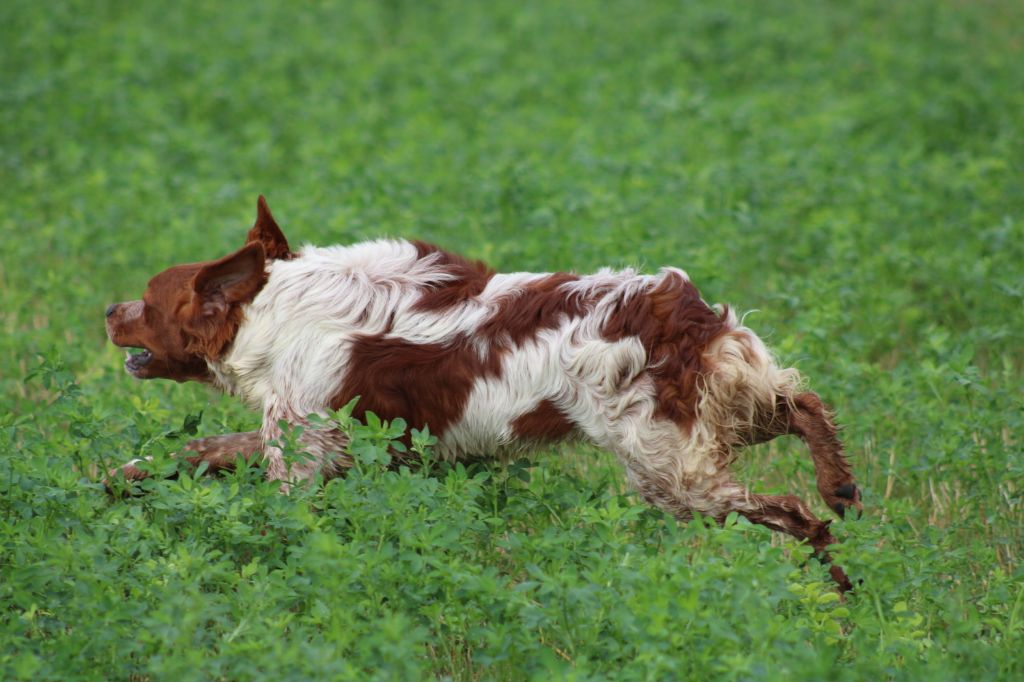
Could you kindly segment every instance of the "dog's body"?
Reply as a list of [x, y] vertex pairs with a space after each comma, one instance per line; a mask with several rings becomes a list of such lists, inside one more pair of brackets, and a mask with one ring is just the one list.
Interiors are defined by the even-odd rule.
[[[815, 394], [800, 392], [798, 372], [778, 367], [762, 342], [727, 310], [709, 308], [682, 270], [664, 269], [657, 276], [604, 270], [592, 275], [515, 273], [501, 274], [423, 243], [389, 240], [292, 252], [261, 197], [257, 221], [244, 248], [218, 261], [174, 267], [152, 279], [143, 300], [108, 307], [108, 335], [115, 344], [146, 349], [126, 360], [126, 370], [140, 378], [158, 377], [211, 382], [263, 411], [262, 431], [203, 439], [189, 444], [190, 461], [208, 461], [213, 469], [229, 467], [237, 454], [262, 453], [270, 480], [293, 481], [336, 474], [349, 465], [343, 433], [306, 427], [300, 441], [313, 458], [288, 468], [274, 442], [281, 436], [279, 422], [308, 426], [307, 416], [339, 408], [358, 396], [356, 417], [370, 410], [385, 420], [403, 416], [414, 428], [430, 427], [441, 455], [453, 459], [502, 455], [570, 437], [581, 437], [616, 453], [633, 484], [647, 500], [684, 519], [695, 511], [721, 519], [734, 510], [757, 522], [808, 540], [821, 555], [834, 538], [797, 497], [756, 495], [733, 481], [727, 469], [736, 448], [787, 434], [799, 435], [810, 445], [822, 498], [841, 516], [847, 506], [860, 507], [859, 494], [828, 413]], [[832, 574], [844, 590], [851, 584], [835, 565]], [[125, 475], [139, 476], [138, 470], [127, 465]]]

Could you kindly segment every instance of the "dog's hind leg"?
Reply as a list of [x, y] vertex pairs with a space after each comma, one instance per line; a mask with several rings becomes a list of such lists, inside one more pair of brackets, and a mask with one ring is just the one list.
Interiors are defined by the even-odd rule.
[[860, 513], [863, 509], [859, 490], [856, 485], [852, 470], [843, 452], [843, 446], [838, 437], [838, 429], [834, 423], [828, 410], [817, 395], [811, 391], [795, 394], [789, 408], [788, 432], [798, 436], [807, 444], [813, 459], [819, 493], [830, 508], [843, 518], [848, 507], [855, 507]]
[[788, 398], [781, 396], [777, 398], [774, 413], [762, 418], [752, 433], [741, 439], [741, 444], [752, 444], [766, 442], [778, 436], [791, 434], [799, 437], [808, 445], [813, 461], [819, 493], [831, 510], [843, 518], [847, 508], [853, 507], [862, 512], [860, 492], [856, 485], [852, 470], [843, 452], [843, 446], [838, 436], [838, 428], [833, 421], [830, 413], [817, 394], [810, 392], [799, 392]]
[[790, 495], [779, 496], [773, 495], [749, 494], [743, 498], [735, 500], [736, 504], [735, 510], [751, 521], [788, 534], [798, 539], [807, 541], [820, 561], [830, 564], [829, 568], [830, 574], [842, 593], [852, 589], [853, 585], [841, 567], [832, 562], [826, 547], [837, 542], [829, 531], [829, 522], [818, 519], [798, 497]]
[[799, 436], [809, 447], [814, 464], [819, 492], [830, 508], [842, 517], [849, 506], [861, 510], [860, 496], [850, 467], [844, 456], [837, 429], [826, 407], [815, 393], [800, 391], [801, 381], [796, 369], [780, 368], [761, 340], [747, 330], [737, 329], [723, 335], [703, 355], [707, 370], [700, 408], [702, 421], [715, 427], [715, 437], [726, 441], [732, 447], [767, 441], [779, 435], [791, 434]]
[[[630, 480], [647, 501], [683, 520], [691, 518], [694, 511], [709, 516], [722, 523], [730, 512], [737, 512], [753, 522], [808, 542], [821, 562], [830, 563], [827, 547], [836, 541], [828, 530], [829, 523], [818, 519], [800, 499], [794, 496], [779, 496], [755, 494], [735, 482], [727, 471], [721, 470], [710, 476], [682, 479], [670, 471], [653, 471], [645, 467], [628, 465]], [[831, 563], [829, 570], [831, 576], [842, 592], [852, 589], [852, 584], [841, 567]]]

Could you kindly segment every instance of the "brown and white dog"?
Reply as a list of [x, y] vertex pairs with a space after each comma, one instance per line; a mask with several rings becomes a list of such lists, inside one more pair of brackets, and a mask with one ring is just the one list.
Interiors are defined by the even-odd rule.
[[[235, 395], [264, 413], [261, 431], [199, 439], [186, 446], [189, 462], [208, 462], [210, 471], [231, 467], [238, 456], [262, 455], [268, 479], [287, 483], [340, 473], [350, 464], [342, 432], [308, 427], [307, 417], [341, 407], [359, 395], [355, 417], [370, 411], [387, 420], [399, 417], [438, 436], [437, 452], [446, 458], [499, 457], [569, 437], [583, 438], [616, 454], [630, 481], [646, 500], [683, 519], [696, 511], [722, 521], [730, 511], [809, 542], [822, 558], [834, 537], [798, 497], [756, 494], [734, 481], [727, 469], [738, 448], [786, 434], [798, 435], [810, 448], [821, 496], [841, 517], [849, 506], [861, 510], [860, 496], [830, 415], [816, 394], [801, 391], [798, 371], [779, 367], [761, 340], [726, 308], [708, 306], [683, 271], [665, 267], [656, 276], [604, 269], [592, 275], [519, 273], [503, 274], [421, 242], [382, 240], [323, 248], [307, 246], [294, 253], [260, 196], [257, 220], [241, 250], [214, 261], [174, 266], [152, 278], [141, 300], [110, 305], [106, 312], [108, 337], [117, 346], [145, 349], [127, 358], [125, 368], [133, 377], [204, 381]], [[305, 427], [300, 442], [312, 459], [289, 467], [276, 446], [281, 421]], [[842, 590], [851, 586], [842, 569], [829, 569]], [[145, 475], [130, 463], [119, 471], [131, 479]]]

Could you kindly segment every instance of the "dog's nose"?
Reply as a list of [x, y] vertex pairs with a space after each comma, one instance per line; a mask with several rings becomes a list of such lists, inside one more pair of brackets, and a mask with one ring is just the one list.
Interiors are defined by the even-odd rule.
[[105, 316], [109, 318], [114, 312], [116, 309], [118, 304], [114, 303], [116, 304], [112, 304], [107, 307], [105, 312]]

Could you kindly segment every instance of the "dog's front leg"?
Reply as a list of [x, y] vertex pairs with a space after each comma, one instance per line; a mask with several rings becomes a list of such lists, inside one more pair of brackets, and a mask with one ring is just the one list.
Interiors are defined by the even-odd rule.
[[207, 473], [225, 470], [232, 471], [240, 461], [246, 464], [252, 464], [263, 451], [263, 443], [259, 431], [250, 431], [196, 439], [187, 444], [182, 453], [187, 461], [197, 467], [204, 462], [208, 463]]
[[281, 446], [287, 441], [277, 421], [265, 421], [262, 431], [267, 481], [282, 481], [281, 492], [288, 492], [290, 483], [309, 480], [319, 473], [326, 479], [338, 476], [352, 465], [351, 457], [344, 453], [350, 439], [338, 429], [321, 426], [312, 426], [305, 419], [294, 426], [302, 430], [292, 443], [295, 451], [288, 462]]
[[[179, 453], [175, 453], [172, 457], [182, 457], [196, 468], [205, 461], [208, 466], [206, 472], [211, 473], [226, 470], [233, 470], [239, 459], [249, 463], [262, 452], [263, 443], [260, 431], [250, 431], [202, 438], [191, 441]], [[140, 462], [153, 459], [150, 457], [132, 460], [124, 465], [110, 471], [104, 483], [109, 491], [113, 491], [112, 479], [119, 477], [129, 481], [136, 481], [148, 478], [150, 474], [136, 466]]]

